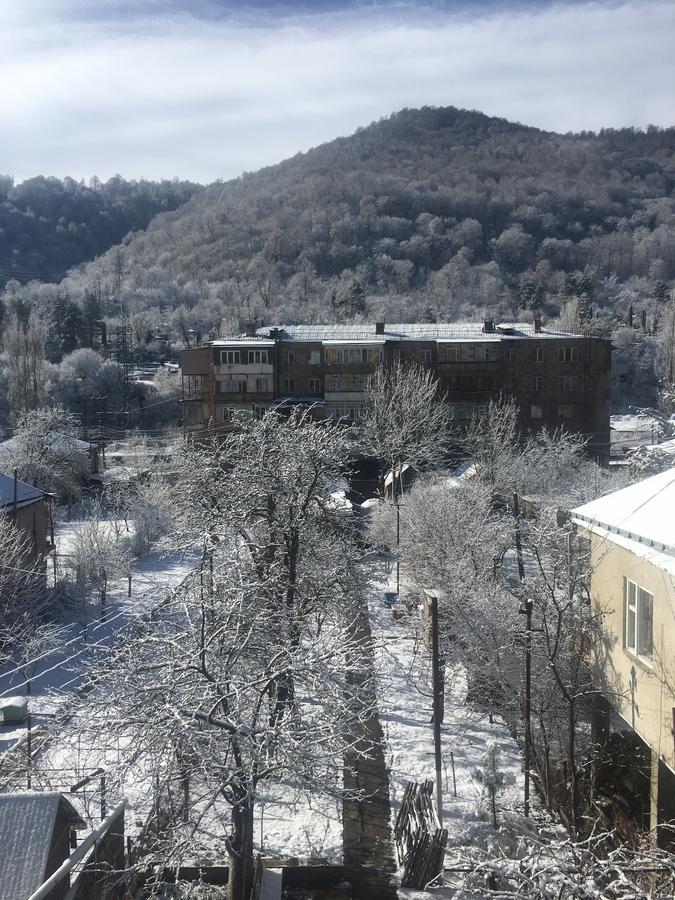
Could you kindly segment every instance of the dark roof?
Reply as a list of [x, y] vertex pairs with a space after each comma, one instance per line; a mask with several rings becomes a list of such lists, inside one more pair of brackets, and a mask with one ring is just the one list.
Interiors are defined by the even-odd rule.
[[[20, 507], [32, 504], [48, 496], [44, 491], [27, 483], [17, 479], [17, 506]], [[14, 480], [12, 476], [0, 473], [0, 508], [6, 508], [13, 506], [14, 488]]]
[[46, 871], [54, 836], [54, 829], [60, 816], [61, 822], [76, 827], [85, 827], [85, 823], [70, 802], [59, 793], [51, 792], [0, 794], [0, 900], [21, 900], [28, 897], [40, 887], [51, 873]]

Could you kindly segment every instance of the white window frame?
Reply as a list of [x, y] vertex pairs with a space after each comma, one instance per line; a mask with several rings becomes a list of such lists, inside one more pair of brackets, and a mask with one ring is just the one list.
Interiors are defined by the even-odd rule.
[[544, 380], [543, 376], [537, 375], [531, 375], [529, 379], [529, 390], [532, 392], [543, 392], [544, 388]]
[[221, 350], [221, 365], [236, 365], [240, 364], [241, 356], [239, 350]]
[[574, 392], [578, 390], [578, 375], [560, 375], [558, 381], [559, 390], [565, 392]]
[[310, 395], [317, 394], [321, 394], [321, 379], [318, 377], [310, 377], [308, 380], [308, 390]]
[[544, 348], [540, 346], [539, 345], [536, 349], [536, 362], [539, 363], [543, 363], [544, 359]]
[[[651, 666], [653, 653], [653, 617], [654, 595], [630, 579], [624, 576], [624, 647], [626, 651]], [[647, 646], [647, 636], [642, 633], [644, 616], [643, 605], [648, 605], [649, 615], [648, 642]]]
[[558, 356], [559, 362], [578, 362], [578, 348], [574, 347], [561, 347], [558, 352]]

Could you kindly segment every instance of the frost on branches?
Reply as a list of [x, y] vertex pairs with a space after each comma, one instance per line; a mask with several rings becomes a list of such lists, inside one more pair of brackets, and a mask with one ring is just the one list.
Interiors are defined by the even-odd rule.
[[125, 747], [118, 775], [145, 797], [145, 807], [155, 809], [144, 839], [144, 853], [170, 867], [214, 852], [229, 855], [231, 897], [248, 897], [253, 871], [253, 810], [265, 782], [285, 779], [316, 792], [341, 793], [343, 754], [361, 732], [359, 725], [370, 713], [362, 650], [354, 624], [362, 604], [358, 556], [348, 522], [331, 501], [330, 488], [347, 463], [348, 447], [340, 429], [318, 427], [300, 414], [286, 421], [273, 414], [258, 420], [244, 416], [221, 444], [188, 448], [175, 485], [176, 546], [201, 546], [201, 561], [197, 569], [146, 617], [141, 617], [97, 660], [94, 691], [81, 702], [73, 720], [78, 737], [93, 747]]

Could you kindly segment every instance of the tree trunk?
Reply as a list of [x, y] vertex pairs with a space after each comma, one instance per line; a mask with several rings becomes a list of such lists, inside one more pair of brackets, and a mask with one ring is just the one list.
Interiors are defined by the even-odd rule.
[[253, 803], [251, 798], [247, 796], [232, 808], [232, 819], [233, 833], [229, 845], [229, 865], [228, 900], [249, 900], [253, 879]]

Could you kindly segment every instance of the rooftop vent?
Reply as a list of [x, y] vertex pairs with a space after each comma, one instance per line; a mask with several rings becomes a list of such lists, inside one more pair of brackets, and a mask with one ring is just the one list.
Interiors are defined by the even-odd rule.
[[534, 333], [541, 333], [542, 329], [542, 318], [540, 313], [535, 313], [534, 318]]
[[246, 337], [256, 337], [256, 331], [257, 327], [255, 322], [246, 322]]
[[385, 331], [385, 322], [383, 321], [378, 321], [375, 325], [375, 333], [379, 335], [383, 335]]
[[493, 319], [485, 319], [483, 326], [483, 332], [488, 334], [495, 333], [495, 324]]

